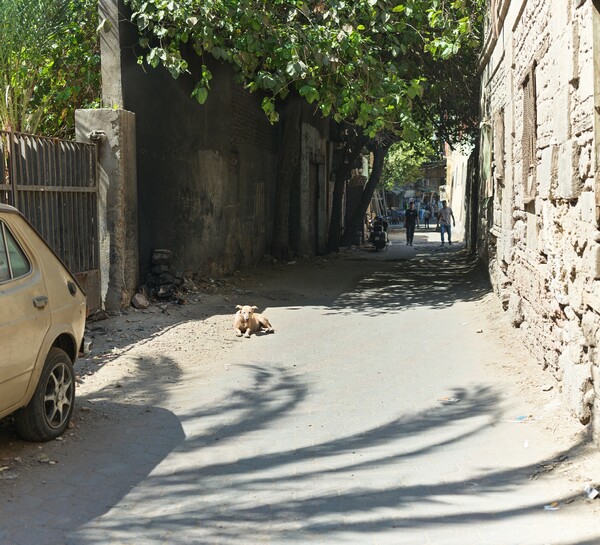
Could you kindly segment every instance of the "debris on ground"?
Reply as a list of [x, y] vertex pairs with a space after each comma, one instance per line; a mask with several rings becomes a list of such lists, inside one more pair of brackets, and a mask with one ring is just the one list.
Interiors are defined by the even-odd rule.
[[459, 402], [461, 400], [458, 398], [451, 397], [443, 396], [445, 397], [438, 398], [438, 401], [444, 404], [447, 404]]
[[39, 463], [43, 463], [50, 464], [51, 462], [50, 458], [44, 453], [43, 453], [39, 455], [38, 459], [37, 459]]
[[131, 305], [135, 308], [139, 310], [146, 309], [150, 306], [150, 303], [146, 296], [141, 293], [136, 293], [133, 297], [131, 301]]
[[548, 462], [537, 465], [536, 471], [530, 476], [530, 480], [534, 480], [538, 479], [540, 475], [551, 472], [568, 461], [568, 456], [562, 455]]
[[520, 415], [513, 419], [509, 420], [503, 420], [504, 422], [515, 423], [530, 423], [535, 422], [542, 419], [542, 417], [535, 417], [532, 415]]
[[544, 506], [544, 510], [551, 511], [559, 510], [560, 506], [561, 505], [557, 502], [551, 502], [553, 503]]
[[594, 487], [589, 484], [585, 486], [584, 490], [589, 499], [595, 499], [599, 497], [600, 496], [600, 492]]

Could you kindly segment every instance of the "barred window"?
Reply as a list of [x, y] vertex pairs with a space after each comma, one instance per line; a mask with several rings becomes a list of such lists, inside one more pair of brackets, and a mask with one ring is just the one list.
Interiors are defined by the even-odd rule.
[[535, 74], [536, 66], [534, 64], [522, 83], [523, 95], [523, 124], [522, 147], [522, 165], [524, 196], [526, 202], [533, 200], [536, 195], [536, 166], [537, 144], [537, 122], [536, 99]]

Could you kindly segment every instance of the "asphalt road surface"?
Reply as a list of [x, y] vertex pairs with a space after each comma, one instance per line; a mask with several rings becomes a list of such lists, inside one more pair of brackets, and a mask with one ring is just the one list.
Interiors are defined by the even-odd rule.
[[[254, 544], [395, 545], [590, 545], [600, 543], [599, 500], [588, 499], [583, 486], [598, 483], [598, 451], [585, 444], [585, 430], [568, 418], [560, 403], [559, 387], [520, 346], [517, 332], [509, 328], [482, 272], [458, 244], [441, 249], [436, 233], [417, 231], [413, 248], [404, 246], [402, 231], [392, 232], [392, 248], [377, 254], [356, 249], [341, 259], [328, 258], [279, 264], [271, 269], [241, 272], [223, 290], [183, 308], [157, 314], [132, 314], [100, 323], [99, 346], [115, 344], [111, 359], [101, 349], [96, 372], [88, 373], [80, 390], [74, 429], [62, 440], [45, 446], [20, 443], [6, 421], [0, 431], [0, 545], [250, 545]], [[258, 305], [273, 323], [277, 333], [240, 340], [233, 335], [231, 310], [236, 303]]]

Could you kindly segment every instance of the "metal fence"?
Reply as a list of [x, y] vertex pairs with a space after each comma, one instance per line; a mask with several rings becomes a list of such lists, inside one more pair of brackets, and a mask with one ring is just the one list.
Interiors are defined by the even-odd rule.
[[88, 306], [92, 309], [100, 307], [100, 300], [97, 156], [96, 145], [86, 144], [13, 132], [0, 131], [0, 156], [2, 160], [2, 169], [0, 173], [0, 201], [17, 207], [37, 229], [41, 235], [82, 283], [88, 294]]

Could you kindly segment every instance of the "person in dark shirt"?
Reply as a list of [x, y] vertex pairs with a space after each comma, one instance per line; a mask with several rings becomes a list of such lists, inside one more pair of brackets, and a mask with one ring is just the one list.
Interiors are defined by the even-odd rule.
[[406, 237], [406, 244], [412, 246], [413, 242], [415, 228], [419, 225], [419, 220], [418, 211], [415, 209], [414, 202], [410, 202], [408, 210], [407, 209], [405, 217]]

